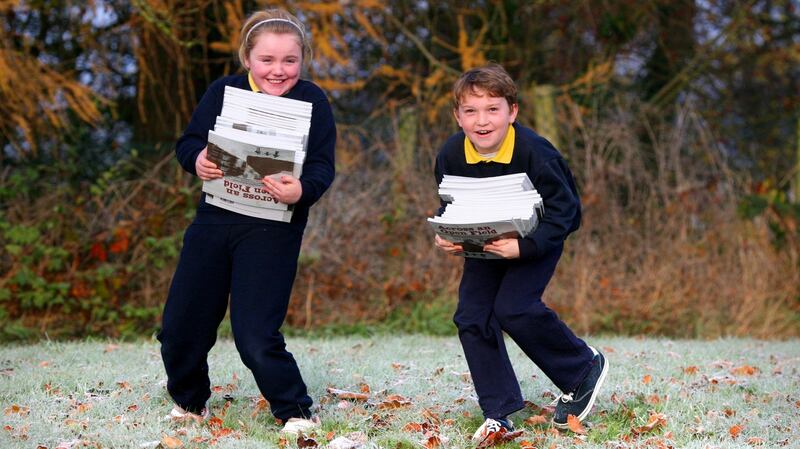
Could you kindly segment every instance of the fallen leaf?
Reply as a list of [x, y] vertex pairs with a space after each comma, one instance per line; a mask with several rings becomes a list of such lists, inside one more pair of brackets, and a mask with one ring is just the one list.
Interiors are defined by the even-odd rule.
[[133, 405], [129, 405], [126, 410], [129, 412], [134, 412], [138, 410], [139, 408], [140, 407], [136, 404], [131, 404]]
[[757, 437], [751, 437], [747, 439], [747, 443], [750, 445], [763, 445], [765, 441], [763, 438]]
[[14, 414], [22, 416], [26, 416], [30, 413], [30, 408], [25, 406], [20, 406], [16, 404], [7, 407], [4, 411], [4, 415], [7, 416], [14, 415]]
[[370, 387], [369, 385], [365, 383], [362, 383], [358, 385], [361, 393], [369, 394], [371, 391]]
[[409, 432], [422, 432], [423, 430], [423, 425], [419, 423], [412, 422], [408, 422], [403, 428], [404, 431]]
[[732, 368], [730, 372], [735, 375], [739, 375], [750, 376], [755, 375], [759, 370], [755, 367], [747, 365], [743, 365], [743, 366]]
[[547, 423], [549, 421], [546, 416], [542, 415], [534, 415], [524, 420], [524, 423], [528, 425], [535, 426], [533, 425], [543, 424]]
[[120, 346], [116, 344], [108, 344], [104, 349], [103, 353], [109, 353], [114, 351], [120, 348]]
[[163, 435], [161, 441], [161, 445], [168, 449], [173, 449], [178, 448], [183, 446], [183, 442], [179, 439], [171, 436]]
[[642, 381], [644, 385], [651, 383], [652, 381], [652, 376], [648, 374], [644, 376]]
[[423, 444], [423, 446], [427, 449], [433, 449], [437, 448], [441, 446], [441, 441], [438, 435], [432, 435], [427, 438], [427, 439]]
[[665, 427], [667, 423], [665, 415], [660, 413], [651, 412], [648, 421], [644, 426], [638, 427], [632, 429], [633, 433], [640, 434], [654, 431], [654, 430]]
[[333, 388], [327, 388], [327, 392], [341, 399], [350, 399], [358, 401], [366, 401], [369, 397], [369, 395], [364, 393], [359, 393]]
[[576, 416], [572, 415], [568, 415], [567, 420], [567, 424], [569, 429], [573, 432], [580, 435], [584, 435], [587, 433], [585, 429], [581, 423]]
[[695, 374], [699, 372], [699, 368], [696, 366], [689, 366], [683, 369], [684, 373], [689, 374]]
[[496, 432], [490, 434], [482, 441], [477, 445], [477, 449], [481, 449], [501, 444], [512, 441], [517, 438], [523, 434], [523, 430], [512, 431], [514, 432], [509, 432], [504, 428], [500, 428], [500, 430]]
[[411, 401], [403, 396], [394, 394], [388, 396], [376, 406], [379, 409], [393, 409], [405, 407], [411, 405]]
[[729, 434], [730, 434], [732, 438], [736, 439], [743, 429], [743, 427], [744, 426], [736, 424], [738, 425], [734, 425], [729, 428]]

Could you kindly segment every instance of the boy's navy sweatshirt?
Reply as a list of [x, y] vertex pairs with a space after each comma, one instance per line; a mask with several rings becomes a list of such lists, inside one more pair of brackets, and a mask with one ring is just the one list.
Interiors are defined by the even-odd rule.
[[[437, 185], [441, 183], [444, 174], [482, 178], [525, 172], [544, 201], [544, 215], [533, 232], [519, 240], [520, 259], [531, 259], [536, 258], [561, 245], [568, 235], [579, 228], [581, 217], [581, 206], [573, 176], [562, 156], [548, 141], [530, 129], [514, 123], [515, 139], [512, 160], [507, 164], [490, 161], [467, 165], [464, 148], [465, 133], [460, 132], [452, 136], [444, 143], [437, 156], [435, 166], [435, 173]], [[439, 214], [445, 209], [443, 204]]]
[[[295, 205], [291, 223], [267, 220], [236, 213], [205, 203], [205, 192], [201, 196], [194, 222], [198, 224], [269, 224], [279, 226], [286, 225], [298, 228], [302, 231], [307, 221], [309, 208], [318, 200], [331, 184], [335, 175], [334, 159], [335, 155], [336, 130], [331, 108], [326, 96], [320, 88], [311, 82], [301, 79], [284, 97], [313, 103], [309, 138], [306, 155], [300, 180], [302, 187], [302, 196]], [[212, 83], [193, 112], [189, 125], [177, 142], [176, 149], [176, 156], [183, 169], [196, 176], [195, 162], [198, 155], [208, 143], [208, 133], [214, 126], [217, 116], [221, 113], [225, 86], [231, 86], [251, 91], [249, 84], [247, 74], [223, 77]]]

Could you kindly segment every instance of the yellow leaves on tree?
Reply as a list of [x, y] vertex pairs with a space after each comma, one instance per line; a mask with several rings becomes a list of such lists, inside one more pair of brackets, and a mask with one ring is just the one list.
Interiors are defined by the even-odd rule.
[[482, 45], [483, 38], [488, 30], [488, 25], [485, 19], [478, 34], [470, 44], [469, 39], [469, 34], [464, 22], [465, 16], [461, 13], [458, 17], [458, 40], [457, 49], [461, 59], [461, 68], [465, 71], [475, 67], [481, 66], [486, 64], [486, 60]]
[[74, 113], [83, 123], [94, 124], [99, 120], [101, 115], [98, 106], [106, 101], [75, 78], [72, 73], [57, 71], [32, 54], [27, 54], [10, 48], [4, 31], [0, 28], [0, 101], [4, 106], [4, 112], [0, 117], [0, 131], [20, 153], [37, 153], [37, 139], [42, 135], [58, 135], [70, 126], [70, 113]]

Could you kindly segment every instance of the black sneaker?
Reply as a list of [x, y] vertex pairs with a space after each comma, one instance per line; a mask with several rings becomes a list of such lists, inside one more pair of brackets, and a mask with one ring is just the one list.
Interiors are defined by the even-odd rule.
[[568, 394], [563, 394], [558, 398], [553, 420], [554, 425], [559, 428], [568, 428], [568, 416], [573, 414], [580, 422], [589, 414], [608, 371], [608, 363], [604, 355], [591, 346], [590, 348], [594, 354], [593, 363], [591, 370], [576, 391]]

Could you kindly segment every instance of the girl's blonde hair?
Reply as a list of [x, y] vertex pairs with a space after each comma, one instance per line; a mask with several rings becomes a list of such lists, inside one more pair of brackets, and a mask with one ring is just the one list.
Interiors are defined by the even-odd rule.
[[265, 32], [280, 34], [292, 34], [296, 37], [301, 48], [303, 62], [307, 64], [312, 59], [312, 53], [309, 36], [302, 23], [299, 19], [290, 13], [282, 9], [270, 9], [253, 13], [245, 22], [241, 30], [240, 39], [240, 45], [238, 54], [239, 60], [243, 67], [247, 67], [245, 62], [254, 46], [258, 36]]

